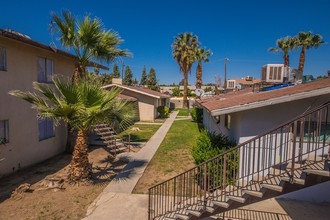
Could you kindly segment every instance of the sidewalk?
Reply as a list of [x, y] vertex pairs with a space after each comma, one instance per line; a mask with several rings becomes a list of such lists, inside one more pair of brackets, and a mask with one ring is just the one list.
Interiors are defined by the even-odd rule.
[[120, 220], [131, 219], [148, 219], [148, 195], [136, 194], [131, 194], [135, 186], [142, 175], [145, 169], [160, 145], [176, 117], [179, 112], [173, 112], [170, 116], [139, 152], [135, 153], [130, 153], [121, 156], [130, 161], [127, 165], [109, 184], [88, 208], [87, 215], [83, 220], [107, 220], [116, 219]]

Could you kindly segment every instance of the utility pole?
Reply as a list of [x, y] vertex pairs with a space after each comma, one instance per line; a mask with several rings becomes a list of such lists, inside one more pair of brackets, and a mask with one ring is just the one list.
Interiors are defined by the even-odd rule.
[[227, 85], [226, 86], [227, 80], [227, 72], [226, 65], [228, 60], [229, 62], [229, 58], [224, 58], [224, 89], [226, 89]]
[[124, 69], [125, 65], [123, 59], [122, 61], [122, 80], [124, 77]]

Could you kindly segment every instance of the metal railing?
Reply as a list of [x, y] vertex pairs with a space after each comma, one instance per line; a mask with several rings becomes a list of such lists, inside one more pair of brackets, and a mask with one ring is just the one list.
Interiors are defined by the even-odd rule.
[[255, 183], [261, 183], [268, 176], [280, 176], [285, 172], [293, 179], [295, 170], [301, 168], [306, 159], [311, 160], [315, 160], [319, 156], [329, 155], [330, 131], [329, 114], [330, 103], [326, 103], [268, 132], [258, 136], [227, 151], [193, 168], [170, 179], [152, 187], [149, 190], [149, 219], [161, 219], [166, 216], [170, 218], [177, 214], [185, 214], [188, 210], [202, 211], [207, 209], [213, 201], [225, 202], [228, 201], [228, 196], [241, 196], [242, 190], [255, 186]]

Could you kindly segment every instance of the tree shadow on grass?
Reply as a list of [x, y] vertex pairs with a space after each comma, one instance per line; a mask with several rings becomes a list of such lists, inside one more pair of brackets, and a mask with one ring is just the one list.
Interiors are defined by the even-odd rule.
[[130, 161], [127, 165], [122, 171], [117, 174], [113, 180], [113, 181], [120, 182], [125, 182], [130, 179], [134, 177], [134, 176], [140, 172], [140, 168], [144, 167], [148, 162], [149, 161], [143, 160], [132, 160], [134, 161]]

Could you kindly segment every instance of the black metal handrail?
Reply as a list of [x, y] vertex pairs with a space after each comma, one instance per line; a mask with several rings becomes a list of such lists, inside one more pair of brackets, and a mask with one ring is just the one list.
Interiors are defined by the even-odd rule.
[[210, 159], [205, 162], [182, 173], [168, 180], [149, 188], [149, 219], [157, 219], [163, 216], [170, 217], [190, 209], [193, 210], [205, 210], [212, 201], [226, 202], [229, 196], [240, 196], [242, 189], [248, 189], [256, 183], [262, 183], [265, 177], [270, 176], [279, 176], [286, 172], [291, 171], [287, 174], [293, 179], [295, 169], [301, 167], [305, 160], [312, 157], [316, 160], [317, 156], [329, 154], [330, 132], [329, 113], [330, 103], [326, 103], [299, 116], [261, 135], [255, 137]]

